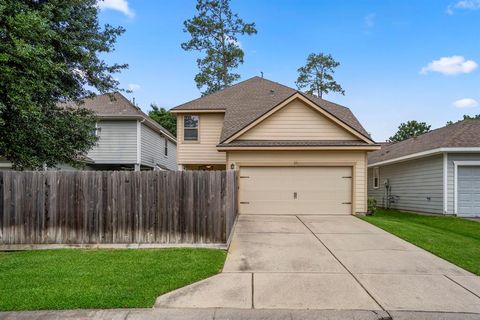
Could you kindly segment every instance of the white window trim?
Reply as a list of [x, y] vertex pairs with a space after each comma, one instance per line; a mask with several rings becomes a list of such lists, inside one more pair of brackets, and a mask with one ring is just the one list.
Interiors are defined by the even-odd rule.
[[[200, 115], [194, 114], [184, 114], [182, 118], [183, 123], [182, 124], [182, 139], [184, 143], [200, 143]], [[185, 117], [187, 117], [188, 116], [195, 116], [198, 118], [197, 131], [197, 139], [195, 140], [191, 140], [185, 139], [185, 129], [186, 131], [185, 122]], [[191, 129], [193, 128], [188, 128]]]
[[[379, 167], [373, 167], [372, 172], [373, 177], [372, 180], [373, 185], [373, 189], [379, 189], [380, 185], [380, 176]], [[376, 174], [374, 173], [377, 173], [377, 179], [375, 179]], [[377, 185], [375, 185], [375, 181], [377, 181]]]
[[461, 166], [480, 166], [480, 161], [454, 161], [454, 210], [454, 214], [457, 215], [458, 211], [458, 167]]
[[98, 124], [98, 122], [95, 123], [95, 128], [94, 133], [95, 137], [99, 137], [99, 133], [101, 130], [101, 129]]

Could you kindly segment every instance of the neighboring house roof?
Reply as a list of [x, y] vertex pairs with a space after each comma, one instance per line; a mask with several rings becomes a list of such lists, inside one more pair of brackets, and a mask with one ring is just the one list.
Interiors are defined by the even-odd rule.
[[175, 137], [165, 128], [152, 119], [139, 108], [137, 107], [119, 92], [115, 92], [113, 93], [108, 93], [89, 98], [82, 100], [82, 103], [68, 102], [62, 104], [62, 106], [73, 108], [85, 108], [93, 111], [101, 118], [123, 118], [127, 119], [132, 118], [140, 118], [141, 120], [145, 119], [146, 124], [155, 131], [167, 135], [171, 140], [176, 141]]
[[380, 150], [370, 153], [368, 157], [368, 163], [371, 165], [404, 157], [432, 150], [451, 148], [476, 148], [480, 147], [480, 120], [466, 120], [437, 129], [424, 134], [400, 142], [383, 144]]
[[298, 93], [339, 120], [370, 140], [370, 136], [350, 110], [350, 109], [314, 96], [303, 93], [289, 87], [257, 76], [211, 94], [183, 104], [172, 109], [175, 111], [182, 111], [186, 110], [193, 111], [212, 111], [216, 110], [225, 112], [224, 124], [221, 135], [220, 142], [224, 142], [238, 132], [246, 127], [293, 95]]

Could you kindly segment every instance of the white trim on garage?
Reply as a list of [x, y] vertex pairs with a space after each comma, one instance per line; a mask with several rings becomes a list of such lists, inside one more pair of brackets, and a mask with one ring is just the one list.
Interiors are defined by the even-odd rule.
[[457, 216], [458, 210], [458, 167], [461, 166], [480, 166], [480, 161], [454, 161], [454, 210], [454, 214], [456, 214]]

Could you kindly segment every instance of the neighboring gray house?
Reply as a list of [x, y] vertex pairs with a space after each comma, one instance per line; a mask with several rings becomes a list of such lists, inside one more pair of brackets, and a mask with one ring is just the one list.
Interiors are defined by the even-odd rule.
[[80, 107], [92, 110], [97, 114], [100, 120], [97, 125], [97, 134], [99, 138], [97, 144], [87, 155], [93, 162], [87, 165], [92, 169], [97, 170], [146, 170], [153, 169], [176, 170], [176, 140], [174, 136], [159, 124], [150, 118], [120, 93], [100, 95], [90, 99], [86, 99]]
[[480, 120], [465, 120], [401, 142], [387, 144], [383, 144], [381, 150], [370, 153], [368, 157], [368, 194], [377, 200], [379, 206], [417, 212], [444, 214], [453, 214], [467, 217], [480, 216]]
[[[93, 98], [87, 99], [81, 104], [67, 103], [67, 107], [81, 107], [94, 111], [99, 119], [96, 132], [99, 138], [96, 146], [92, 148], [87, 155], [86, 164], [86, 169], [93, 170], [176, 170], [176, 138], [164, 128], [145, 114], [120, 93], [116, 92], [111, 94], [99, 95]], [[9, 168], [10, 164], [0, 159], [0, 170]], [[68, 166], [60, 165], [56, 169], [63, 170], [74, 169]]]

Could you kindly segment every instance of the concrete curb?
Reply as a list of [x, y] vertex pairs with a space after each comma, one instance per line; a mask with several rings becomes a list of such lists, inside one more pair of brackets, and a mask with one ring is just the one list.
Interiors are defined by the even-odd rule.
[[157, 249], [180, 248], [202, 248], [226, 250], [228, 249], [227, 244], [219, 243], [200, 243], [196, 244], [182, 243], [177, 244], [147, 243], [129, 243], [127, 244], [6, 244], [0, 245], [0, 251], [14, 251], [37, 250], [71, 249]]

